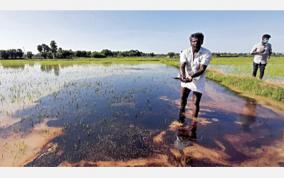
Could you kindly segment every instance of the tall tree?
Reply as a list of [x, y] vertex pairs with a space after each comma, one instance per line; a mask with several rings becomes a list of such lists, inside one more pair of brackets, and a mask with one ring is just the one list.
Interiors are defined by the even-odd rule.
[[44, 59], [46, 59], [48, 55], [48, 54], [50, 51], [50, 47], [48, 45], [44, 44], [41, 45], [43, 49], [42, 55]]
[[41, 45], [43, 49], [43, 52], [49, 52], [50, 51], [50, 47], [48, 45], [44, 44]]
[[0, 50], [0, 58], [3, 59], [8, 59], [9, 57], [9, 55], [6, 50]]
[[41, 58], [42, 56], [43, 49], [42, 45], [37, 45], [37, 50], [39, 51]]
[[30, 51], [28, 51], [26, 56], [27, 56], [28, 59], [32, 59], [33, 55], [34, 54]]
[[42, 45], [38, 45], [37, 48], [37, 50], [41, 53], [43, 50]]
[[24, 52], [23, 53], [22, 49], [17, 49], [16, 52], [16, 58], [23, 58]]
[[61, 47], [60, 46], [57, 52], [57, 58], [63, 58], [63, 51]]
[[55, 41], [53, 39], [50, 43], [50, 46], [52, 54], [53, 60], [55, 57], [55, 55], [57, 51], [57, 45]]
[[168, 52], [167, 56], [170, 58], [173, 58], [175, 55], [175, 53], [173, 52]]
[[113, 54], [111, 50], [107, 49], [103, 49], [100, 53], [105, 56], [107, 57], [112, 56], [113, 56]]

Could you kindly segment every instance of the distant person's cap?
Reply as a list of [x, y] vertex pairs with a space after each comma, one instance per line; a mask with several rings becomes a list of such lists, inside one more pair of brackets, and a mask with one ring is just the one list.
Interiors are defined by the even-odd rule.
[[271, 38], [271, 35], [267, 34], [265, 34], [261, 37], [264, 38], [269, 38], [267, 39]]

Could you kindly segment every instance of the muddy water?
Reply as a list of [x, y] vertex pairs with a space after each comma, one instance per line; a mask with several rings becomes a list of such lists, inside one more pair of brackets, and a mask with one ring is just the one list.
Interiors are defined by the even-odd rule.
[[[139, 65], [77, 65], [65, 67], [55, 66], [26, 65], [19, 68], [12, 68], [0, 67], [1, 91], [0, 136], [3, 146], [0, 161], [0, 166], [281, 166], [284, 162], [284, 114], [276, 112], [258, 104], [255, 100], [242, 97], [211, 81], [206, 82], [206, 92], [202, 97], [199, 118], [191, 119], [191, 105], [189, 104], [186, 113], [186, 117], [183, 121], [179, 117], [179, 82], [173, 79], [177, 74], [177, 69], [162, 64], [141, 64]], [[15, 156], [12, 160], [8, 158], [11, 154]], [[34, 143], [31, 138], [35, 138]]]

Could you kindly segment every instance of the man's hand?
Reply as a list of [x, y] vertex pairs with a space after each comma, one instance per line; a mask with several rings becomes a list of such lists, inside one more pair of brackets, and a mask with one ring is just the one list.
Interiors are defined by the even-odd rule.
[[181, 73], [180, 78], [180, 79], [182, 82], [186, 82], [186, 78], [184, 74], [183, 76]]
[[190, 76], [188, 77], [186, 77], [186, 82], [192, 82], [193, 78]]
[[189, 77], [181, 76], [181, 81], [187, 83], [192, 81], [192, 77], [190, 75]]

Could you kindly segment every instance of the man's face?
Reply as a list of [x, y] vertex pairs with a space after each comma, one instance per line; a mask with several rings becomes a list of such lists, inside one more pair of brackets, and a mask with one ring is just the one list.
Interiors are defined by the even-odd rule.
[[191, 39], [190, 37], [190, 42], [193, 49], [200, 49], [200, 48], [202, 44], [204, 42], [199, 39], [194, 37], [193, 37]]
[[269, 38], [262, 38], [262, 42], [263, 44], [267, 44], [269, 40]]

